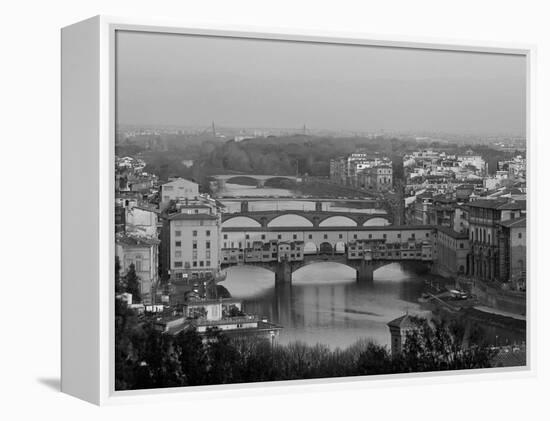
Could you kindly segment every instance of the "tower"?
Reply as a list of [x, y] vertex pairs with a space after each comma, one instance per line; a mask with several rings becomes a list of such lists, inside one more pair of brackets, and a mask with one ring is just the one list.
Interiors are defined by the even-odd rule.
[[406, 339], [407, 333], [417, 328], [417, 324], [415, 322], [416, 317], [412, 316], [407, 313], [400, 317], [389, 322], [387, 325], [389, 327], [391, 338], [391, 352], [393, 357], [401, 353], [403, 345]]

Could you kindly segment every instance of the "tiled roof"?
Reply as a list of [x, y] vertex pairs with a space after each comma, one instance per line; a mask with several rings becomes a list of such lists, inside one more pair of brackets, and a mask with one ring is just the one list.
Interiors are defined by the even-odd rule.
[[133, 236], [124, 234], [120, 234], [116, 236], [116, 243], [121, 244], [133, 246], [146, 245], [148, 246], [158, 244], [161, 242], [157, 239], [148, 237]]
[[493, 209], [498, 210], [520, 210], [525, 209], [525, 201], [517, 201], [515, 202], [507, 200], [499, 199], [481, 199], [468, 203], [468, 206], [472, 207]]
[[419, 319], [417, 317], [409, 315], [410, 314], [406, 314], [404, 315], [387, 323], [388, 327], [395, 327], [401, 329], [413, 328], [418, 327], [418, 323]]
[[509, 228], [525, 228], [526, 226], [526, 217], [519, 217], [521, 218], [512, 219], [502, 222], [501, 223], [502, 226]]
[[437, 230], [455, 239], [468, 239], [468, 233], [459, 233], [448, 227], [442, 226], [437, 226]]
[[179, 213], [168, 216], [169, 221], [170, 220], [216, 220], [217, 218], [216, 216], [204, 213], [195, 213], [191, 214], [183, 213]]

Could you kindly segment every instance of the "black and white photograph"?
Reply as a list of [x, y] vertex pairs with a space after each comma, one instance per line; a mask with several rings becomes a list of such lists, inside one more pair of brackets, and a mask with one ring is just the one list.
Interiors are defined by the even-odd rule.
[[520, 369], [528, 366], [528, 331], [527, 126], [528, 60], [525, 54], [503, 51], [474, 51], [375, 44], [172, 33], [117, 29], [115, 40], [115, 94], [114, 235], [114, 387], [116, 391], [299, 380], [383, 376], [485, 369]]

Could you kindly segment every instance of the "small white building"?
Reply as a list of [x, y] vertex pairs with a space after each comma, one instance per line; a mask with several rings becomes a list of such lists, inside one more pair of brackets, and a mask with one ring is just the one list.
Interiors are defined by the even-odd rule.
[[171, 201], [184, 200], [196, 200], [199, 196], [199, 187], [197, 183], [183, 178], [176, 178], [162, 185], [160, 191], [160, 209], [161, 211], [167, 208]]
[[158, 282], [158, 251], [159, 239], [123, 234], [119, 234], [116, 238], [116, 256], [118, 257], [120, 265], [120, 275], [123, 276], [127, 273], [131, 265], [134, 265], [136, 274], [140, 287], [140, 291], [143, 302], [148, 303], [151, 301], [154, 290]]
[[134, 233], [139, 235], [153, 238], [157, 238], [158, 210], [139, 206], [135, 206], [130, 208], [126, 208], [126, 231], [130, 233]]

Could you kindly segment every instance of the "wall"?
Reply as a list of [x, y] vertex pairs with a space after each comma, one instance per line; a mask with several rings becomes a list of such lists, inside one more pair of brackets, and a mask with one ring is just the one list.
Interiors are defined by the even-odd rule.
[[405, 242], [414, 235], [416, 241], [433, 240], [432, 228], [421, 229], [401, 230], [382, 229], [378, 230], [355, 230], [347, 227], [340, 230], [335, 230], [317, 231], [304, 229], [299, 230], [273, 230], [241, 228], [222, 229], [222, 248], [229, 248], [233, 247], [238, 248], [240, 242], [242, 248], [252, 246], [253, 241], [259, 241], [266, 242], [271, 240], [282, 241], [302, 241], [305, 243], [312, 242], [318, 245], [324, 242], [328, 242], [333, 246], [339, 242], [343, 242], [347, 243], [354, 240], [379, 239], [385, 239], [387, 243]]
[[[178, 273], [187, 273], [188, 275], [194, 272], [214, 272], [218, 270], [219, 266], [219, 226], [216, 220], [205, 219], [200, 221], [204, 224], [199, 226], [199, 221], [195, 220], [170, 220], [170, 269], [173, 277]], [[197, 246], [196, 251], [197, 257], [193, 258], [193, 242], [196, 241]], [[181, 262], [182, 266], [176, 266], [176, 262]], [[207, 242], [210, 242], [210, 249], [206, 247]], [[180, 242], [182, 246], [176, 246], [176, 242]], [[200, 262], [204, 262], [204, 266], [200, 266]], [[197, 235], [192, 235], [195, 230]], [[208, 230], [211, 235], [206, 235]], [[193, 262], [198, 262], [196, 267]], [[181, 233], [178, 237], [177, 232]]]
[[511, 279], [523, 278], [527, 266], [527, 249], [526, 251], [527, 241], [526, 228], [512, 228], [510, 231], [511, 235], [510, 244], [510, 271]]
[[467, 269], [467, 256], [469, 252], [469, 242], [467, 239], [455, 238], [447, 234], [442, 231], [438, 231], [436, 245], [435, 249], [437, 254], [436, 264], [434, 266], [434, 271], [443, 276], [456, 277], [461, 271], [462, 266], [462, 273], [466, 273]]

